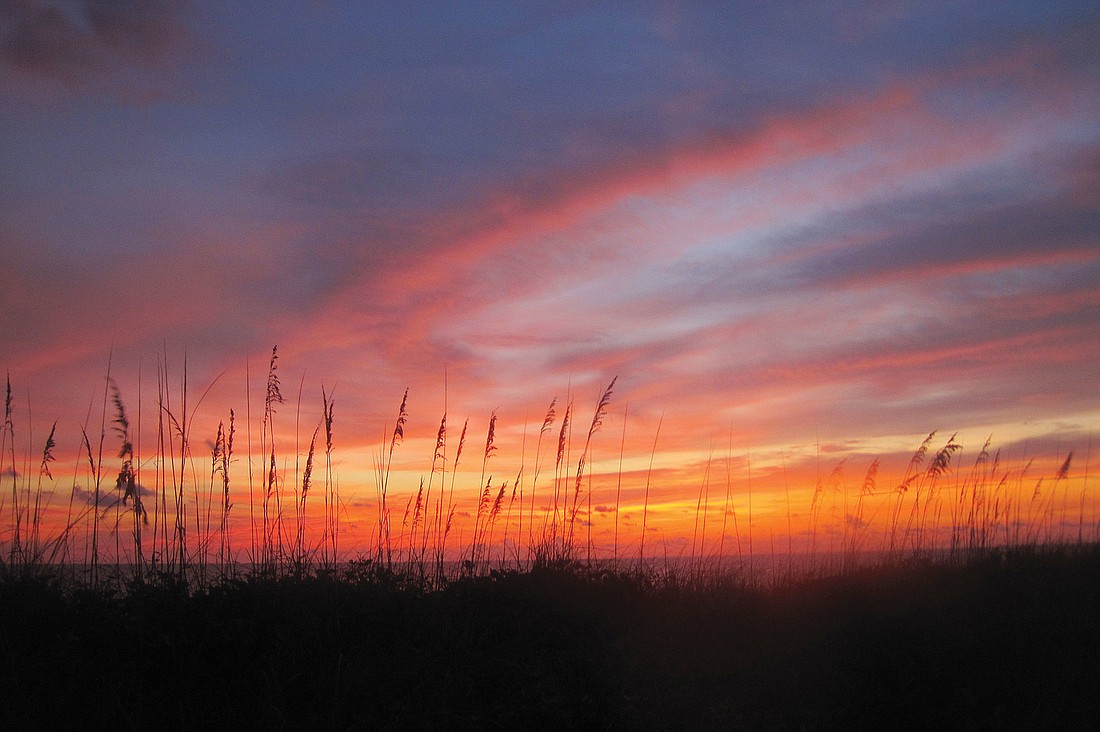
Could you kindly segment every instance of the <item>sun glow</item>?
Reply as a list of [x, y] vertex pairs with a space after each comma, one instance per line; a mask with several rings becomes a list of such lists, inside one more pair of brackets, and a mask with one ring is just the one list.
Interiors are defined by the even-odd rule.
[[[659, 420], [618, 405], [630, 392], [620, 383], [587, 406], [576, 392], [537, 421], [500, 410], [491, 420], [448, 416], [434, 427], [405, 411], [408, 395], [375, 440], [344, 433], [327, 391], [322, 404], [292, 403], [279, 393], [278, 370], [270, 369], [266, 397], [255, 383], [246, 413], [217, 419], [199, 404], [182, 417], [182, 396], [170, 398], [163, 387], [130, 398], [111, 379], [97, 425], [84, 425], [78, 439], [51, 432], [45, 448], [25, 446], [37, 437], [14, 405], [4, 431], [5, 557], [17, 561], [213, 566], [279, 564], [320, 566], [360, 558], [408, 567], [464, 560], [486, 567], [524, 567], [547, 560], [716, 561], [792, 552], [835, 562], [892, 552], [918, 554], [1098, 540], [1100, 505], [1091, 464], [1091, 436], [1075, 427], [1094, 415], [1040, 425], [1049, 438], [1020, 442], [1007, 424], [1003, 447], [974, 433], [885, 436], [834, 443], [752, 445], [733, 432], [709, 438], [704, 451], [681, 445], [696, 418], [666, 411]], [[160, 405], [159, 418], [126, 411], [136, 403]], [[131, 465], [136, 484], [127, 489], [126, 465]]]

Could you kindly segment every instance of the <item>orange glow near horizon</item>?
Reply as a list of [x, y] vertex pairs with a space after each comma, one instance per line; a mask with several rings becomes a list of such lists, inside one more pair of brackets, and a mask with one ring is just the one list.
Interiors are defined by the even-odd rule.
[[[52, 449], [48, 475], [41, 470], [42, 450], [28, 453], [18, 418], [5, 432], [3, 548], [7, 557], [36, 546], [40, 559], [86, 562], [92, 549], [94, 465], [99, 465], [100, 515], [95, 551], [102, 561], [135, 561], [138, 530], [142, 560], [178, 561], [180, 515], [189, 563], [259, 561], [267, 534], [273, 556], [311, 561], [378, 557], [381, 545], [397, 563], [435, 554], [442, 545], [450, 562], [474, 553], [495, 565], [527, 566], [537, 552], [567, 542], [577, 559], [706, 559], [797, 554], [836, 558], [884, 551], [928, 551], [1100, 540], [1100, 489], [1090, 475], [1091, 445], [1015, 446], [1003, 456], [995, 442], [984, 448], [945, 434], [932, 435], [918, 455], [898, 449], [907, 438], [880, 440], [877, 453], [868, 445], [762, 445], [742, 449], [732, 435], [702, 451], [679, 445], [691, 422], [664, 413], [659, 430], [648, 417], [626, 418], [613, 397], [589, 445], [578, 492], [576, 473], [592, 414], [585, 415], [575, 398], [558, 463], [563, 407], [539, 438], [544, 421], [508, 424], [498, 417], [489, 457], [485, 458], [487, 421], [469, 420], [457, 475], [453, 463], [462, 423], [450, 415], [432, 472], [438, 427], [426, 432], [424, 419], [405, 421], [400, 438], [393, 442], [394, 421], [385, 427], [385, 440], [344, 434], [336, 418], [331, 463], [326, 459], [324, 430], [313, 411], [296, 405], [296, 430], [289, 401], [274, 412], [276, 469], [264, 519], [270, 456], [256, 452], [264, 416], [252, 411], [252, 425], [237, 416], [229, 485], [230, 510], [223, 527], [223, 464], [214, 460], [209, 415], [192, 414], [185, 461], [173, 420], [129, 426], [146, 517], [137, 524], [133, 501], [122, 502], [114, 481], [124, 461], [115, 457], [122, 439], [117, 412], [108, 404], [100, 463], [99, 427], [89, 431], [89, 445], [72, 452], [70, 438]], [[387, 532], [379, 523], [382, 482], [386, 484]], [[310, 488], [302, 502], [302, 480], [310, 463]], [[311, 459], [308, 448], [316, 426], [319, 434]]]

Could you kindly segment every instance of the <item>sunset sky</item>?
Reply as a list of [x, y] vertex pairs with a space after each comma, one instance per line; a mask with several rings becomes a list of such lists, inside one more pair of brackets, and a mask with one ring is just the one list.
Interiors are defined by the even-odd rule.
[[[304, 442], [320, 417], [321, 386], [335, 394], [335, 456], [352, 519], [374, 505], [373, 469], [407, 387], [410, 418], [397, 457], [406, 494], [429, 469], [436, 432], [445, 408], [452, 437], [468, 417], [472, 444], [484, 441], [490, 413], [499, 413], [497, 468], [513, 478], [522, 454], [528, 461], [550, 399], [575, 402], [573, 466], [603, 387], [619, 378], [590, 460], [617, 473], [624, 419], [629, 502], [652, 457], [661, 474], [659, 502], [671, 511], [679, 495], [694, 509], [708, 457], [735, 458], [740, 482], [750, 454], [764, 492], [788, 475], [803, 488], [852, 455], [847, 480], [857, 488], [871, 459], [896, 455], [896, 471], [932, 429], [939, 447], [956, 430], [971, 462], [987, 436], [1018, 460], [1076, 455], [1073, 477], [1082, 480], [1091, 434], [1100, 424], [1100, 9], [1096, 2], [535, 3], [222, 3], [1, 0], [0, 5], [0, 367], [11, 375], [19, 450], [40, 444], [56, 418], [59, 462], [74, 463], [85, 421], [98, 428], [108, 367], [130, 411], [153, 424], [159, 363], [179, 390], [184, 358], [193, 402], [213, 383], [197, 410], [194, 442], [209, 441], [229, 410], [258, 412], [272, 346], [277, 344], [284, 396], [279, 427], [291, 439], [299, 387]], [[478, 457], [467, 489], [476, 493]]]

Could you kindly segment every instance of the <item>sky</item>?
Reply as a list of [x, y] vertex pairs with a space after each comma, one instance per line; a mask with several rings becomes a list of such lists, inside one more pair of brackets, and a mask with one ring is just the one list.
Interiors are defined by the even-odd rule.
[[57, 419], [59, 453], [78, 454], [81, 425], [100, 424], [105, 374], [114, 378], [130, 410], [154, 422], [157, 375], [165, 369], [178, 392], [186, 369], [197, 434], [212, 435], [230, 411], [261, 410], [271, 348], [278, 345], [284, 435], [311, 432], [321, 411], [321, 387], [335, 399], [336, 453], [352, 524], [374, 504], [373, 474], [407, 387], [409, 420], [397, 458], [406, 495], [428, 470], [441, 414], [483, 436], [492, 413], [499, 414], [500, 471], [527, 460], [550, 401], [574, 402], [577, 451], [605, 386], [618, 379], [588, 462], [611, 476], [623, 454], [635, 509], [642, 474], [656, 463], [655, 510], [695, 503], [715, 455], [737, 462], [737, 476], [766, 494], [782, 480], [811, 487], [848, 457], [853, 485], [876, 456], [907, 457], [933, 429], [939, 446], [955, 431], [972, 461], [987, 436], [1018, 460], [1076, 455], [1075, 477], [1086, 482], [1091, 435], [1100, 422], [1100, 8], [1093, 2], [487, 3], [189, 2], [0, 0], [0, 364], [12, 383], [20, 443], [37, 444]]

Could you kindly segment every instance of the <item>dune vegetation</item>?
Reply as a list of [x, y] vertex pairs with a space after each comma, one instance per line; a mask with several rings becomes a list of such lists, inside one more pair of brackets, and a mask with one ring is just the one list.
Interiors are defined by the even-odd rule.
[[[672, 557], [645, 542], [650, 480], [645, 476], [640, 534], [628, 537], [618, 518], [622, 473], [603, 477], [615, 488], [613, 544], [592, 542], [592, 449], [615, 393], [613, 379], [587, 414], [573, 403], [551, 402], [514, 479], [495, 479], [497, 413], [477, 435], [467, 419], [459, 431], [442, 415], [425, 475], [414, 492], [394, 487], [394, 456], [406, 435], [408, 392], [404, 393], [376, 459], [370, 544], [346, 544], [347, 499], [332, 465], [338, 427], [333, 395], [321, 389], [321, 421], [288, 437], [278, 416], [286, 404], [273, 348], [260, 403], [227, 414], [211, 437], [199, 439], [193, 425], [203, 398], [170, 389], [167, 371], [159, 369], [154, 424], [136, 425], [111, 374], [104, 381], [100, 425], [82, 427], [80, 452], [60, 471], [53, 425], [40, 450], [20, 449], [9, 379], [0, 453], [0, 511], [7, 522], [0, 542], [1, 716], [5, 728], [536, 729], [777, 729], [927, 727], [999, 728], [1083, 727], [1100, 715], [1100, 555], [1088, 488], [1088, 455], [1076, 482], [1069, 452], [1050, 476], [1028, 477], [1029, 465], [1006, 467], [988, 441], [968, 465], [960, 464], [961, 443], [931, 434], [915, 450], [899, 480], [886, 481], [874, 459], [857, 488], [839, 488], [836, 473], [819, 479], [799, 515], [805, 525], [797, 553], [788, 493], [786, 552], [753, 550], [751, 505], [718, 478], [699, 487], [689, 550]], [[843, 501], [842, 520], [826, 540], [822, 504]], [[477, 495], [455, 488], [460, 470], [477, 477]]]

